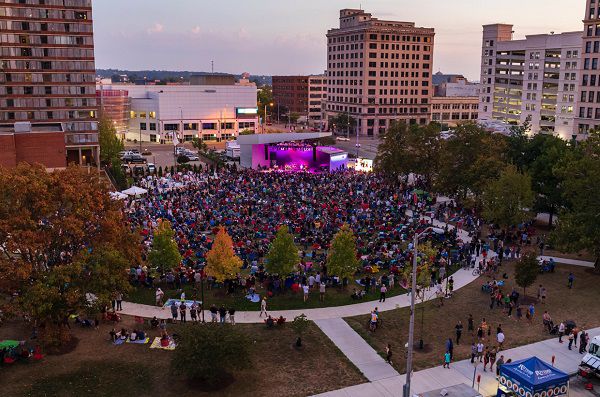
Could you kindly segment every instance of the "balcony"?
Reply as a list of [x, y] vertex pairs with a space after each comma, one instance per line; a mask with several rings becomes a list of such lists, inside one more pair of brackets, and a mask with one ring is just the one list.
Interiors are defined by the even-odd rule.
[[90, 145], [94, 146], [98, 145], [98, 134], [94, 133], [84, 134], [68, 134], [68, 132], [65, 136], [65, 143], [67, 146], [80, 145]]

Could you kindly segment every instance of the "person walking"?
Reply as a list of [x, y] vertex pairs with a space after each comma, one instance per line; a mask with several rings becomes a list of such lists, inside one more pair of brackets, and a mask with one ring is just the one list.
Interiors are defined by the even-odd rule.
[[566, 329], [564, 322], [561, 321], [560, 325], [559, 323], [558, 333], [559, 339], [559, 343], [563, 343], [562, 338], [563, 337], [565, 332], [565, 327]]
[[224, 324], [226, 320], [227, 310], [224, 305], [221, 305], [218, 311], [219, 313], [219, 319], [221, 324]]
[[505, 336], [503, 332], [501, 330], [497, 335], [498, 349], [501, 350], [503, 349], [503, 345], [505, 338]]
[[484, 345], [483, 344], [481, 341], [479, 341], [476, 346], [477, 350], [477, 358], [479, 362], [482, 362], [483, 358]]
[[574, 275], [571, 271], [568, 276], [568, 288], [571, 289], [572, 289], [574, 281]]
[[446, 368], [450, 369], [451, 355], [451, 353], [450, 352], [446, 352], [444, 355], [444, 363], [443, 368]]
[[259, 317], [262, 317], [263, 313], [267, 318], [267, 303], [266, 296], [263, 296], [262, 300], [261, 301], [261, 308], [260, 312]]
[[309, 286], [306, 284], [305, 283], [302, 287], [303, 291], [303, 300], [305, 303], [308, 299], [309, 293]]
[[382, 284], [380, 290], [380, 295], [379, 302], [385, 302], [386, 298], [386, 296], [387, 288], [385, 284]]
[[326, 286], [324, 282], [321, 282], [319, 285], [319, 300], [322, 302], [324, 302], [324, 298], [326, 289]]
[[448, 338], [447, 342], [446, 343], [446, 351], [450, 353], [451, 360], [453, 357], [453, 343], [451, 338]]
[[163, 304], [164, 293], [160, 287], [156, 290], [155, 294], [155, 298], [156, 306], [160, 307], [164, 305]]
[[486, 368], [489, 363], [490, 359], [490, 354], [489, 347], [486, 346], [483, 355], [483, 361], [484, 365], [483, 369], [485, 373], [486, 372]]
[[473, 364], [474, 363], [477, 356], [477, 347], [475, 343], [473, 342], [471, 346], [471, 361], [469, 361]]
[[392, 365], [392, 360], [391, 362], [392, 356], [392, 349], [391, 344], [388, 343], [386, 349], [386, 362], [391, 365]]
[[462, 322], [459, 320], [457, 324], [455, 325], [456, 339], [456, 345], [459, 345], [460, 343], [460, 339], [462, 334], [463, 328]]
[[504, 361], [504, 357], [502, 354], [499, 359], [496, 362], [496, 376], [499, 376], [501, 367], [505, 362]]
[[228, 311], [229, 315], [230, 324], [235, 325], [235, 313], [236, 311], [234, 307], [230, 307]]
[[568, 336], [568, 349], [571, 350], [572, 350], [572, 346], [575, 338], [574, 333], [575, 332], [571, 331]]

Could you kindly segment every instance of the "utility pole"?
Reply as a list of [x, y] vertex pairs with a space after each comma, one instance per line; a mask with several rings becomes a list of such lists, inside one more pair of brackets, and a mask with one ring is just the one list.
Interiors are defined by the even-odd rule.
[[214, 60], [211, 60], [211, 73], [214, 73]]

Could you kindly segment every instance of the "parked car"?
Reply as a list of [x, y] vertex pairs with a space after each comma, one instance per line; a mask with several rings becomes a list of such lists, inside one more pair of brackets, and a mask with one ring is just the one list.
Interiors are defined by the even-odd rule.
[[147, 162], [147, 160], [139, 154], [132, 154], [128, 155], [125, 155], [121, 160], [125, 163], [131, 164], [129, 163], [138, 164], [143, 164]]
[[156, 167], [154, 163], [147, 163], [147, 167], [148, 173], [153, 174], [156, 172]]

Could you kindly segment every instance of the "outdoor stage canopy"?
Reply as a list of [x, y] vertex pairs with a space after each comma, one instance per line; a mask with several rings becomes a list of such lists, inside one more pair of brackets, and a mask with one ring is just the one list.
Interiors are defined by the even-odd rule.
[[569, 375], [548, 364], [536, 357], [530, 358], [502, 365], [500, 368], [499, 387], [497, 397], [511, 396], [528, 397], [559, 397], [568, 395], [569, 385]]

